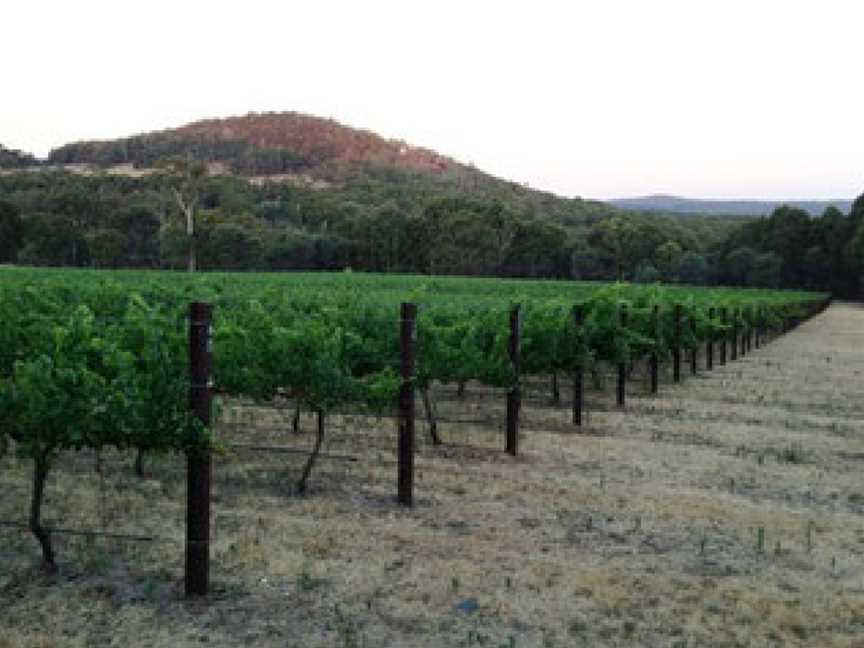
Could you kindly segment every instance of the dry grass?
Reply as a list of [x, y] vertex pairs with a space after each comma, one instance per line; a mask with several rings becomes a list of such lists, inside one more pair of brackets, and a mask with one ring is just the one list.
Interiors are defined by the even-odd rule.
[[[300, 498], [291, 493], [303, 456], [242, 450], [218, 459], [215, 470], [213, 597], [197, 602], [182, 601], [184, 462], [172, 456], [156, 460], [144, 481], [133, 477], [130, 457], [108, 456], [103, 478], [92, 472], [92, 455], [69, 456], [50, 478], [46, 515], [66, 527], [99, 527], [158, 535], [152, 544], [58, 537], [62, 572], [53, 578], [39, 574], [35, 543], [24, 533], [0, 528], [0, 648], [27, 646], [153, 645], [370, 646], [864, 646], [864, 465], [864, 406], [859, 397], [864, 360], [864, 309], [839, 304], [763, 349], [676, 387], [665, 383], [659, 397], [646, 396], [642, 385], [633, 383], [626, 412], [612, 407], [610, 390], [589, 393], [590, 423], [578, 434], [569, 426], [567, 409], [549, 407], [538, 387], [528, 402], [520, 458], [502, 454], [502, 434], [494, 424], [441, 424], [446, 447], [420, 446], [416, 507], [408, 512], [396, 506], [393, 422], [357, 417], [332, 418], [326, 452], [357, 457], [357, 462], [323, 460], [313, 474], [310, 495]], [[223, 437], [250, 443], [309, 446], [311, 436], [268, 430], [285, 426], [273, 410], [248, 407], [230, 410]], [[499, 420], [504, 404], [499, 394], [471, 386], [464, 400], [443, 387], [438, 394], [440, 414], [449, 418]], [[28, 466], [9, 458], [0, 462], [0, 518], [23, 519], [29, 487]]]

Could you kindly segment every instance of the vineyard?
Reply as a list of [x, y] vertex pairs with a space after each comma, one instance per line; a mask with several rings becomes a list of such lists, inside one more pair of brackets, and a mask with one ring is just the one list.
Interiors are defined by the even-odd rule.
[[[178, 515], [184, 472], [171, 457], [187, 457], [190, 476], [197, 459], [213, 456], [215, 493], [213, 527], [200, 542], [214, 540], [217, 591], [225, 592], [228, 573], [257, 572], [259, 558], [245, 562], [268, 518], [244, 515], [241, 503], [255, 497], [301, 510], [319, 500], [351, 518], [353, 501], [395, 514], [401, 502], [422, 510], [439, 507], [432, 482], [452, 491], [468, 473], [475, 488], [518, 492], [537, 435], [564, 447], [597, 432], [593, 419], [615, 411], [650, 412], [668, 385], [721, 370], [827, 307], [822, 294], [745, 290], [341, 274], [262, 275], [59, 272], [0, 268], [0, 445], [7, 474], [20, 475], [27, 465], [32, 479], [9, 486], [0, 538], [24, 549], [28, 529], [38, 542], [45, 567], [65, 564], [55, 547], [80, 548], [64, 538], [82, 534], [90, 545], [101, 537], [134, 540], [152, 535], [140, 522], [153, 514], [123, 517], [122, 506], [106, 517], [109, 527], [88, 533], [76, 512], [46, 496], [54, 473], [97, 479], [102, 497], [111, 483], [136, 492], [156, 480], [161, 490], [145, 498], [177, 523], [170, 535], [183, 534]], [[203, 373], [190, 373], [190, 345], [207, 355]], [[203, 394], [215, 396], [212, 421], [195, 403]], [[305, 555], [331, 560], [333, 548], [306, 546]], [[607, 527], [608, 521], [582, 511], [579, 525]], [[305, 561], [299, 589], [318, 587]], [[193, 302], [208, 304], [206, 323], [188, 306]], [[556, 491], [554, 481], [541, 486], [532, 477], [524, 483]], [[644, 522], [636, 515], [627, 522], [638, 532]], [[480, 630], [465, 641], [483, 644]], [[460, 590], [459, 576], [451, 577], [454, 594]], [[168, 562], [179, 564], [182, 548]]]

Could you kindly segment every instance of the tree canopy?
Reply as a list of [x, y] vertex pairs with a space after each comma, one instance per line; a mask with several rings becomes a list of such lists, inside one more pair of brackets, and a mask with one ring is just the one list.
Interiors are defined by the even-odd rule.
[[204, 164], [192, 160], [187, 172], [171, 166], [170, 172], [135, 175], [99, 172], [84, 174], [50, 169], [0, 174], [0, 262], [97, 267], [188, 268], [192, 240], [196, 265], [203, 269], [270, 270], [353, 268], [366, 271], [655, 281], [830, 290], [840, 296], [857, 296], [864, 273], [864, 196], [855, 201], [849, 216], [832, 207], [816, 219], [798, 208], [782, 206], [769, 216], [748, 221], [622, 212], [608, 206], [523, 191], [501, 182], [478, 187], [409, 171], [368, 166], [330, 186], [312, 186], [281, 180], [255, 181], [231, 174], [210, 174]]

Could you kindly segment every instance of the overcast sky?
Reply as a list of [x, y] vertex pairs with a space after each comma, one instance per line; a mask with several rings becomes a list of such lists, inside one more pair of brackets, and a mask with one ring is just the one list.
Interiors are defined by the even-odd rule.
[[499, 1], [402, 0], [398, 2], [301, 0], [224, 2], [185, 0], [134, 2], [7, 0], [0, 11], [0, 143], [44, 156], [51, 148], [76, 139], [112, 138], [174, 126], [200, 119], [269, 110], [298, 110], [434, 149], [502, 177], [566, 195], [605, 198], [664, 192], [695, 197], [844, 198], [864, 193], [864, 1], [686, 0]]

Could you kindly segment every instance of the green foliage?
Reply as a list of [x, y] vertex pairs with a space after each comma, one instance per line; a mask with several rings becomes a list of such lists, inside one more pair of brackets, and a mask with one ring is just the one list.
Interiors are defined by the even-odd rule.
[[[654, 282], [653, 268], [665, 282], [830, 290], [839, 296], [858, 297], [864, 281], [861, 228], [864, 195], [851, 204], [849, 216], [830, 206], [820, 218], [812, 218], [813, 202], [777, 206], [769, 216], [752, 220], [728, 215], [729, 207], [768, 208], [774, 204], [698, 203], [703, 216], [692, 215], [693, 204], [666, 196], [620, 202], [621, 206], [654, 211], [622, 211], [610, 204], [557, 196], [503, 180], [431, 152], [299, 113], [253, 113], [242, 117], [198, 122], [186, 127], [111, 141], [73, 143], [52, 151], [46, 167], [31, 157], [0, 147], [0, 166], [29, 171], [0, 174], [0, 202], [14, 206], [14, 219], [0, 211], [0, 262], [91, 267], [194, 267], [237, 270], [353, 268], [368, 271], [536, 277]], [[170, 174], [157, 172], [169, 160]]]
[[[472, 281], [350, 274], [283, 277], [262, 275], [148, 276], [120, 273], [59, 274], [5, 269], [0, 300], [0, 413], [4, 432], [24, 455], [51, 457], [64, 449], [107, 446], [178, 450], [209, 441], [206, 431], [195, 429], [186, 413], [187, 382], [185, 308], [192, 299], [212, 301], [216, 306], [215, 377], [220, 391], [266, 400], [285, 395], [300, 399], [311, 410], [326, 412], [347, 404], [383, 411], [392, 407], [399, 385], [398, 302], [404, 299], [419, 302], [417, 380], [420, 386], [434, 382], [457, 383], [474, 380], [507, 388], [516, 379], [507, 352], [510, 337], [509, 310], [521, 303], [523, 373], [546, 374], [599, 364], [631, 361], [649, 353], [667, 354], [675, 343], [674, 306], [679, 304], [682, 315], [680, 344], [689, 349], [728, 330], [770, 325], [801, 314], [800, 305], [819, 295], [749, 291], [706, 291], [648, 286]], [[575, 329], [571, 310], [578, 302], [584, 312], [583, 326]], [[728, 311], [727, 324], [720, 323], [720, 306]], [[718, 307], [711, 319], [708, 306]]]
[[0, 424], [16, 442], [16, 449], [21, 456], [50, 462], [61, 450], [99, 447], [114, 427], [125, 403], [125, 396], [120, 377], [129, 367], [132, 358], [94, 330], [92, 313], [84, 306], [79, 306], [64, 322], [42, 328], [44, 342], [33, 349], [29, 358], [15, 361], [10, 373], [0, 381]]
[[[506, 351], [509, 338], [509, 310], [508, 306], [487, 306], [476, 308], [441, 307], [433, 309], [428, 308], [421, 311], [418, 323], [418, 384], [427, 386], [434, 380], [441, 382], [465, 382], [475, 378], [487, 384], [510, 387], [515, 377]], [[530, 334], [527, 343], [531, 344]]]
[[[416, 384], [476, 381], [508, 388], [518, 379], [508, 355], [511, 309], [520, 306], [522, 374], [548, 374], [635, 360], [651, 352], [666, 356], [675, 344], [690, 348], [720, 334], [802, 315], [804, 306], [822, 298], [819, 294], [736, 290], [713, 290], [556, 282], [493, 281], [359, 274], [258, 275], [45, 271], [4, 268], [0, 276], [0, 454], [12, 445], [20, 456], [32, 459], [42, 484], [51, 464], [63, 450], [112, 447], [159, 451], [182, 451], [217, 443], [188, 413], [187, 312], [189, 301], [209, 301], [215, 306], [214, 379], [219, 392], [267, 401], [290, 396], [322, 415], [346, 407], [388, 412], [394, 407], [400, 384], [398, 304], [405, 299], [419, 303]], [[53, 559], [49, 543], [37, 520], [32, 526], [49, 564]], [[708, 315], [708, 308], [720, 304], [730, 313], [726, 325]], [[681, 337], [675, 337], [675, 305], [681, 310]], [[578, 304], [583, 314], [582, 326], [574, 325], [573, 308]]]
[[[195, 243], [196, 265], [203, 269], [340, 269], [346, 267], [373, 271], [601, 279], [617, 278], [619, 260], [623, 278], [631, 277], [638, 263], [653, 263], [656, 246], [669, 242], [687, 252], [704, 252], [705, 241], [719, 240], [728, 227], [721, 221], [703, 224], [697, 234], [674, 221], [653, 216], [619, 217], [615, 210], [599, 203], [561, 198], [495, 180], [472, 170], [470, 182], [461, 174], [431, 174], [366, 165], [338, 169], [328, 180], [281, 182], [222, 175], [187, 177], [177, 159], [171, 174], [155, 173], [138, 177], [110, 174], [83, 175], [49, 170], [0, 176], [0, 200], [14, 206], [20, 226], [16, 247], [19, 264], [106, 267], [182, 268], [188, 265], [191, 241]], [[604, 233], [611, 223], [627, 230], [621, 248]], [[189, 222], [193, 223], [194, 241], [188, 235]]]
[[647, 262], [641, 264], [637, 268], [633, 279], [634, 283], [643, 284], [649, 284], [659, 282], [661, 279], [661, 274], [654, 266]]
[[23, 228], [18, 208], [11, 203], [0, 200], [0, 263], [6, 263], [16, 261], [21, 243], [22, 233]]
[[862, 284], [862, 251], [864, 247], [859, 236], [861, 217], [864, 212], [862, 196], [854, 202], [847, 218], [837, 208], [827, 208], [821, 218], [813, 218], [803, 210], [787, 206], [777, 207], [770, 216], [749, 222], [736, 229], [720, 247], [719, 279], [725, 283], [743, 286], [815, 288], [830, 291], [839, 296], [858, 297]]
[[668, 281], [673, 277], [674, 271], [683, 253], [682, 246], [676, 241], [667, 241], [656, 248], [654, 256], [658, 268], [664, 278]]
[[692, 285], [703, 285], [708, 283], [711, 278], [711, 272], [707, 259], [703, 255], [690, 251], [682, 254], [678, 260], [673, 272], [674, 278], [677, 282]]
[[[201, 442], [201, 431], [194, 428], [187, 414], [188, 381], [186, 377], [185, 339], [175, 316], [168, 316], [132, 297], [126, 311], [110, 318], [97, 318], [93, 310], [101, 305], [95, 299], [88, 305], [62, 301], [59, 295], [39, 296], [25, 292], [23, 296], [4, 292], [0, 298], [0, 314], [12, 351], [0, 356], [0, 422], [21, 456], [50, 462], [59, 452], [69, 449], [115, 447], [119, 448], [182, 449]], [[30, 310], [24, 313], [14, 311], [26, 302]]]
[[[209, 274], [198, 277], [104, 273], [59, 274], [6, 269], [3, 273], [5, 289], [0, 294], [0, 370], [8, 389], [27, 378], [37, 362], [56, 361], [61, 350], [77, 370], [86, 371], [78, 382], [116, 395], [123, 421], [112, 436], [97, 443], [153, 449], [185, 447], [193, 436], [185, 416], [185, 310], [188, 300], [212, 301], [216, 308], [214, 369], [218, 390], [265, 400], [284, 394], [301, 399], [308, 409], [326, 412], [347, 403], [380, 410], [392, 407], [399, 384], [398, 302], [406, 299], [421, 304], [418, 317], [417, 380], [420, 386], [435, 382], [456, 383], [472, 380], [507, 387], [515, 378], [507, 352], [511, 306], [522, 304], [522, 372], [540, 374], [572, 370], [573, 366], [628, 361], [652, 352], [665, 355], [674, 344], [674, 304], [682, 305], [682, 344], [688, 349], [732, 327], [766, 325], [793, 314], [795, 303], [819, 298], [815, 295], [750, 291], [706, 291], [650, 286], [509, 282], [351, 274], [282, 276]], [[77, 341], [74, 349], [44, 347], [58, 325], [104, 348], [104, 358]], [[730, 316], [727, 326], [708, 316], [708, 306], [726, 306]], [[576, 303], [583, 307], [583, 326], [575, 329], [571, 310]], [[622, 308], [627, 312], [626, 326], [621, 323]]]

